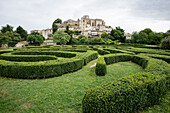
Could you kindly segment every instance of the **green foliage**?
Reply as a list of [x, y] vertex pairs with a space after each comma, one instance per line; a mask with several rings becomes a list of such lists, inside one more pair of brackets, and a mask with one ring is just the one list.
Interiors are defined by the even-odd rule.
[[110, 54], [110, 51], [104, 50], [100, 48], [99, 47], [98, 52], [100, 55]]
[[104, 32], [101, 34], [101, 38], [108, 38], [108, 34], [105, 32]]
[[71, 52], [57, 51], [40, 51], [29, 50], [25, 51], [17, 51], [11, 54], [18, 55], [53, 55], [58, 57], [71, 58], [76, 56], [76, 54]]
[[128, 54], [118, 53], [116, 54], [111, 54], [105, 55], [103, 56], [107, 65], [118, 62], [123, 61], [130, 61], [132, 58], [132, 56]]
[[170, 55], [170, 53], [165, 51], [166, 50], [154, 49], [140, 48], [132, 48], [134, 47], [126, 49], [125, 50], [133, 52], [137, 54], [140, 53], [144, 53], [155, 54], [166, 55]]
[[58, 30], [58, 26], [56, 24], [60, 23], [61, 25], [62, 21], [60, 18], [58, 18], [53, 22], [52, 26], [53, 34]]
[[6, 33], [8, 31], [9, 32], [13, 32], [13, 27], [7, 24], [6, 26], [2, 27], [2, 29], [0, 30], [2, 33]]
[[133, 43], [148, 44], [155, 45], [160, 44], [161, 40], [166, 36], [168, 36], [163, 33], [155, 33], [149, 28], [145, 28], [147, 29], [142, 30], [138, 33], [139, 32], [134, 32], [132, 35], [131, 43], [132, 42]]
[[103, 49], [110, 52], [111, 53], [123, 53], [130, 54], [134, 55], [136, 53], [132, 52], [131, 52], [123, 50], [117, 49]]
[[163, 39], [162, 40], [160, 46], [162, 49], [170, 49], [170, 36], [167, 37]]
[[27, 36], [28, 35], [26, 30], [25, 30], [20, 26], [18, 26], [15, 32], [19, 34], [20, 34], [21, 38], [25, 40], [26, 40]]
[[13, 39], [10, 38], [12, 37], [10, 37], [5, 33], [0, 33], [0, 44], [6, 44]]
[[4, 54], [0, 55], [0, 59], [9, 61], [24, 62], [36, 62], [50, 60], [57, 60], [57, 57], [48, 55], [35, 55], [37, 56], [33, 55], [11, 55], [11, 53], [7, 54]]
[[123, 112], [130, 113], [135, 112], [139, 110], [143, 110], [144, 108], [158, 103], [163, 96], [169, 88], [169, 83], [170, 65], [163, 61], [155, 59], [151, 59], [147, 57], [141, 56], [134, 56], [126, 55], [127, 57], [120, 55], [107, 55], [105, 56], [104, 56], [106, 63], [107, 64], [127, 60], [131, 60], [136, 63], [140, 65], [144, 68], [147, 73], [139, 73], [125, 77], [107, 84], [101, 87], [97, 87], [86, 92], [82, 102], [83, 106], [82, 107], [84, 113], [99, 112]]
[[53, 34], [58, 30], [58, 27], [55, 22], [54, 24], [53, 22], [52, 26]]
[[31, 44], [35, 45], [39, 45], [43, 43], [44, 41], [44, 37], [42, 35], [34, 33], [30, 34], [27, 36], [27, 42], [29, 42]]
[[124, 36], [124, 32], [122, 32], [119, 30], [112, 30], [110, 35], [113, 37], [113, 42], [115, 40], [119, 40], [121, 42], [125, 42], [126, 37]]
[[105, 44], [105, 41], [100, 37], [95, 37], [93, 38], [89, 38], [88, 40], [89, 44]]
[[154, 58], [163, 60], [167, 62], [168, 63], [170, 63], [170, 56], [165, 55], [153, 54], [149, 54], [145, 53], [144, 55], [144, 53], [140, 53], [139, 55], [148, 56]]
[[106, 75], [107, 71], [106, 69], [106, 65], [105, 61], [103, 57], [99, 57], [96, 65], [96, 70], [95, 68], [96, 75], [102, 76]]
[[124, 33], [125, 29], [124, 31], [122, 28], [121, 29], [119, 25], [117, 28], [116, 26], [116, 30], [118, 30]]
[[166, 81], [165, 76], [154, 75], [147, 73], [140, 73], [126, 77], [120, 79], [110, 83], [102, 87], [95, 88], [88, 91], [86, 93], [83, 99], [83, 106], [82, 108], [84, 113], [90, 113], [94, 112], [98, 113], [102, 112], [103, 113], [113, 112], [117, 113], [120, 112], [133, 113], [137, 111], [138, 110], [142, 110], [144, 107], [153, 105], [154, 104], [158, 103], [160, 98], [165, 94], [166, 90]]
[[62, 24], [62, 20], [59, 18], [58, 18], [52, 23], [58, 23]]
[[66, 33], [63, 31], [57, 31], [53, 34], [53, 38], [54, 42], [61, 44], [65, 44], [68, 43], [71, 37], [71, 36]]
[[[8, 61], [0, 60], [0, 72], [1, 70], [0, 76], [10, 77], [15, 78], [25, 78], [29, 79], [34, 78], [45, 78], [59, 76], [63, 74], [73, 72], [81, 68], [82, 68], [83, 64], [83, 60], [75, 59], [69, 59], [65, 60], [57, 60], [53, 60], [38, 62], [12, 62]], [[5, 66], [5, 70], [4, 68]]]

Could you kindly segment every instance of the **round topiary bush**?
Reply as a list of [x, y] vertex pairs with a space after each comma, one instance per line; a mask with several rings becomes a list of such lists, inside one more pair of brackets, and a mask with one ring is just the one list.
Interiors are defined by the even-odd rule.
[[160, 47], [163, 49], [170, 49], [170, 36], [169, 36], [165, 38], [161, 41]]

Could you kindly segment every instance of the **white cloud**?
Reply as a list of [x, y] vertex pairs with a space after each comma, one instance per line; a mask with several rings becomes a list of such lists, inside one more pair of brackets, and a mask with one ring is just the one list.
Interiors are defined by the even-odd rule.
[[[148, 27], [158, 32], [161, 31], [165, 32], [166, 30], [170, 29], [170, 20], [167, 20], [169, 15], [165, 16], [168, 11], [166, 11], [167, 7], [163, 9], [163, 5], [160, 6], [161, 10], [161, 11], [165, 10], [162, 18], [156, 18], [157, 15], [151, 16], [145, 14], [145, 5], [140, 5], [141, 3], [146, 4], [144, 3], [149, 1], [144, 0], [141, 2], [143, 0], [130, 0], [132, 1], [126, 0], [90, 0], [73, 0], [75, 1], [67, 0], [1, 0], [0, 7], [0, 26], [5, 26], [3, 25], [9, 24], [16, 27], [20, 25], [25, 29], [29, 31], [29, 30], [36, 29], [41, 29], [50, 28], [53, 21], [57, 18], [61, 18], [63, 21], [69, 19], [76, 19], [80, 18], [84, 15], [89, 15], [91, 19], [92, 18], [99, 18], [103, 19], [106, 23], [108, 25], [114, 27], [119, 26], [124, 29], [127, 32], [139, 31], [143, 29]], [[160, 8], [159, 7], [159, 5], [156, 5], [158, 8], [152, 7], [149, 8], [147, 12], [156, 13], [156, 12], [160, 14], [160, 10], [155, 10]], [[163, 2], [168, 1], [165, 3], [169, 4], [168, 0], [163, 0]], [[151, 0], [151, 1], [153, 1], [148, 3], [150, 4], [155, 1]], [[161, 4], [163, 4], [162, 1]], [[143, 11], [144, 13], [141, 12]]]

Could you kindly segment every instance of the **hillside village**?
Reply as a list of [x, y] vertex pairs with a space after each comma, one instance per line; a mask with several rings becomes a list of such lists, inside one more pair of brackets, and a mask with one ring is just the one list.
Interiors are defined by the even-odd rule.
[[[91, 19], [88, 15], [84, 15], [84, 16], [80, 18], [82, 19], [77, 19], [77, 21], [70, 19], [67, 20], [60, 24], [61, 23], [57, 23], [58, 29], [59, 30], [66, 30], [66, 26], [69, 26], [69, 30], [78, 31], [80, 31], [80, 34], [82, 34], [88, 37], [89, 36], [101, 36], [101, 35], [103, 32], [110, 33], [113, 28], [110, 26], [106, 26], [105, 21], [101, 19]], [[31, 32], [36, 32], [40, 33], [47, 39], [52, 38], [52, 28], [48, 29], [38, 30], [31, 30]], [[79, 36], [73, 35], [74, 38], [76, 38]]]

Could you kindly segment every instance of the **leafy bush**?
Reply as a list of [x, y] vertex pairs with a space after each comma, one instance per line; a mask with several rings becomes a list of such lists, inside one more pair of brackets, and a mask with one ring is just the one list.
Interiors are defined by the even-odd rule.
[[115, 49], [105, 49], [103, 50], [110, 51], [110, 53], [123, 53], [130, 54], [134, 55], [136, 53], [132, 52], [126, 51], [125, 50]]
[[98, 53], [95, 51], [88, 51], [85, 53], [77, 53], [76, 57], [74, 58], [77, 59], [75, 58], [79, 59], [83, 59], [84, 61], [84, 65], [85, 65], [89, 62], [93, 60], [98, 58]]
[[170, 63], [170, 56], [164, 55], [154, 54], [150, 54], [144, 53], [146, 54], [140, 53], [139, 55], [147, 56], [158, 59], [161, 59], [167, 62], [168, 63]]
[[128, 54], [119, 53], [117, 54], [111, 54], [105, 55], [103, 56], [107, 65], [118, 62], [123, 61], [130, 61], [132, 57], [132, 56]]
[[[83, 99], [82, 104], [83, 104], [82, 108], [84, 113], [101, 112], [123, 112], [130, 113], [138, 111], [136, 110], [141, 110], [145, 107], [150, 106], [156, 104], [160, 101], [160, 99], [166, 92], [170, 87], [170, 76], [169, 78], [170, 72], [170, 65], [162, 60], [154, 59], [148, 57], [142, 56], [137, 55], [133, 57], [127, 54], [127, 59], [125, 60], [131, 60], [145, 68], [146, 73], [139, 73], [125, 77], [107, 84], [101, 87], [97, 87], [87, 91]], [[122, 56], [120, 55], [115, 55], [109, 54], [111, 55], [104, 55], [106, 63], [108, 63], [122, 61], [121, 58], [117, 58], [117, 56]]]
[[9, 54], [4, 54], [0, 55], [0, 59], [10, 61], [25, 62], [36, 62], [40, 61], [53, 60], [57, 60], [57, 57], [56, 56], [46, 55], [35, 55], [37, 56], [33, 55], [11, 55], [11, 53], [7, 53]]
[[102, 49], [98, 49], [98, 53], [101, 55], [110, 54], [110, 52]]
[[163, 39], [162, 40], [160, 46], [162, 49], [170, 49], [170, 36], [167, 37]]
[[112, 82], [102, 87], [98, 87], [87, 91], [83, 99], [83, 106], [82, 108], [84, 113], [122, 113], [120, 112], [129, 113], [134, 113], [138, 110], [140, 110], [147, 106], [150, 106], [159, 102], [159, 99], [165, 94], [166, 90], [166, 81], [165, 76], [154, 75], [147, 73], [140, 73], [126, 77], [120, 79]]
[[0, 50], [0, 54], [12, 52], [14, 50]]
[[65, 59], [63, 60], [53, 60], [38, 62], [15, 62], [0, 60], [0, 76], [10, 77], [15, 78], [21, 78], [28, 79], [39, 78], [43, 78], [54, 77], [59, 76], [63, 74], [73, 72], [77, 70], [82, 68], [83, 66], [83, 60], [79, 59]]
[[95, 71], [97, 75], [102, 76], [103, 76], [107, 73], [105, 60], [104, 59], [103, 57], [99, 57], [97, 62]]
[[132, 48], [134, 47], [126, 49], [124, 50], [129, 51], [136, 53], [136, 54], [143, 53], [156, 54], [165, 55], [169, 55], [170, 57], [170, 53], [165, 51], [166, 50], [154, 49], [140, 48]]
[[76, 56], [76, 53], [70, 52], [56, 51], [20, 51], [12, 53], [14, 55], [54, 55], [58, 57], [71, 58]]

